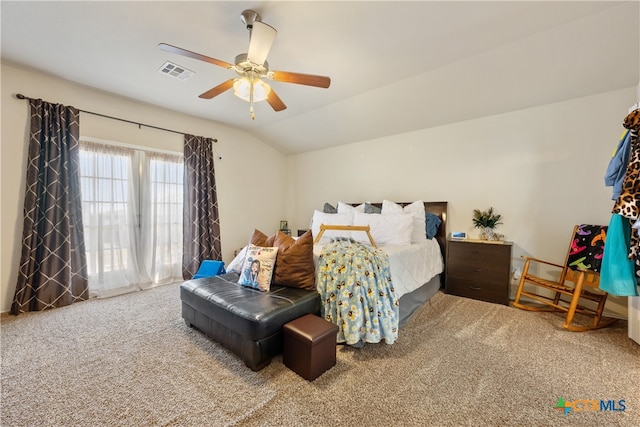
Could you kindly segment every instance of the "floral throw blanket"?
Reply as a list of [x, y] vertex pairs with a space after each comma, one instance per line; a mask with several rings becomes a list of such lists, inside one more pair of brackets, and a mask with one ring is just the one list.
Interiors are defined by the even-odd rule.
[[321, 313], [325, 319], [339, 326], [337, 342], [357, 346], [367, 343], [377, 343], [384, 339], [387, 344], [392, 344], [398, 337], [398, 315], [399, 306], [391, 279], [388, 257], [382, 250], [351, 241], [335, 241], [325, 246], [320, 254], [316, 279], [317, 289], [321, 297]]

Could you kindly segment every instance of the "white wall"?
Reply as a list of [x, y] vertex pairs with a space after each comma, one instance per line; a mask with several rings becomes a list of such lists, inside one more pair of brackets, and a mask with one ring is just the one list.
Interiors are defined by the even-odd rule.
[[[219, 139], [215, 147], [223, 157], [222, 162], [216, 159], [215, 164], [221, 227], [223, 258], [227, 263], [232, 259], [234, 250], [244, 246], [255, 227], [269, 234], [276, 231], [285, 211], [287, 157], [248, 134], [210, 121], [195, 118], [91, 89], [86, 87], [3, 63], [1, 67], [1, 172], [0, 241], [1, 245], [0, 280], [0, 310], [4, 312], [10, 309], [15, 289], [21, 247], [23, 210], [28, 142], [29, 110], [27, 101], [14, 98], [17, 93], [51, 102], [147, 124]], [[80, 120], [80, 135], [167, 150], [182, 152], [183, 136], [147, 128], [81, 113]]]
[[[476, 234], [471, 221], [473, 208], [483, 209], [493, 206], [504, 218], [504, 224], [497, 230], [513, 243], [513, 267], [522, 267], [520, 255], [531, 255], [561, 262], [566, 254], [573, 225], [580, 223], [608, 224], [613, 203], [610, 189], [604, 186], [604, 174], [611, 155], [623, 130], [622, 123], [629, 107], [635, 102], [636, 87], [488, 117], [293, 156], [289, 163], [292, 184], [290, 204], [287, 211], [293, 228], [307, 228], [314, 209], [322, 209], [324, 202], [399, 201], [429, 200], [449, 202], [449, 231], [458, 230]], [[626, 316], [626, 298], [611, 297], [607, 305], [607, 310]]]
[[[230, 262], [234, 250], [243, 246], [254, 227], [270, 234], [277, 229], [280, 219], [288, 219], [291, 229], [307, 228], [314, 209], [321, 208], [324, 202], [380, 201], [384, 198], [397, 201], [444, 200], [449, 201], [449, 230], [463, 230], [475, 233], [471, 221], [472, 209], [492, 206], [504, 216], [504, 224], [498, 230], [514, 243], [513, 266], [521, 266], [520, 255], [527, 254], [562, 261], [572, 226], [577, 223], [608, 223], [611, 209], [610, 189], [603, 186], [603, 176], [610, 156], [623, 129], [621, 125], [629, 107], [636, 102], [636, 87], [519, 111], [287, 157], [246, 133], [209, 121], [178, 114], [6, 64], [1, 64], [1, 171], [0, 241], [2, 245], [0, 269], [0, 310], [7, 311], [12, 301], [19, 261], [29, 120], [27, 102], [13, 97], [16, 93], [149, 124], [220, 139], [215, 148], [225, 159], [215, 162], [224, 260]], [[182, 136], [81, 114], [81, 135], [176, 151], [182, 151]], [[626, 316], [626, 298], [611, 297], [606, 309]]]

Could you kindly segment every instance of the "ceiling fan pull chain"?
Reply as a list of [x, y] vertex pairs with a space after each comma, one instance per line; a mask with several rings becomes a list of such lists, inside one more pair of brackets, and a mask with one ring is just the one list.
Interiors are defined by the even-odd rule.
[[255, 120], [254, 107], [254, 77], [253, 73], [254, 72], [250, 73], [250, 111], [252, 120]]

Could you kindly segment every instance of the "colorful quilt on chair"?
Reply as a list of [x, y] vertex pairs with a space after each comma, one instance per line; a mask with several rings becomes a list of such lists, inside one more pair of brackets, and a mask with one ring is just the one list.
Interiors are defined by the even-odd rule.
[[335, 241], [325, 246], [319, 258], [316, 285], [321, 298], [321, 314], [327, 320], [339, 326], [337, 341], [356, 346], [366, 343], [376, 343], [382, 340], [391, 345], [398, 337], [399, 305], [391, 279], [388, 257], [382, 250], [351, 241]]
[[573, 270], [586, 269], [599, 272], [601, 267], [607, 232], [607, 226], [582, 224], [578, 226], [572, 240], [571, 247], [567, 262], [568, 266]]

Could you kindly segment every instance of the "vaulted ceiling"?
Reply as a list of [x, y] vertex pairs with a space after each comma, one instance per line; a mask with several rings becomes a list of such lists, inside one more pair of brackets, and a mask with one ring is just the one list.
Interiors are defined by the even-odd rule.
[[[1, 2], [2, 61], [28, 67], [104, 91], [246, 130], [285, 153], [296, 153], [396, 134], [638, 85], [640, 78], [640, 2], [536, 1], [523, 2], [488, 1], [343, 1], [281, 2], [277, 1], [37, 2]], [[251, 120], [248, 103], [234, 96], [232, 89], [208, 101], [197, 96], [235, 75], [234, 71], [160, 50], [157, 45], [163, 42], [231, 63], [237, 54], [248, 51], [249, 33], [240, 20], [241, 11], [252, 8], [262, 16], [262, 20], [279, 31], [267, 59], [272, 69], [330, 76], [332, 85], [327, 89], [269, 81], [288, 109], [275, 113], [265, 101], [256, 105], [255, 120]], [[196, 73], [185, 82], [157, 71], [168, 60]]]

